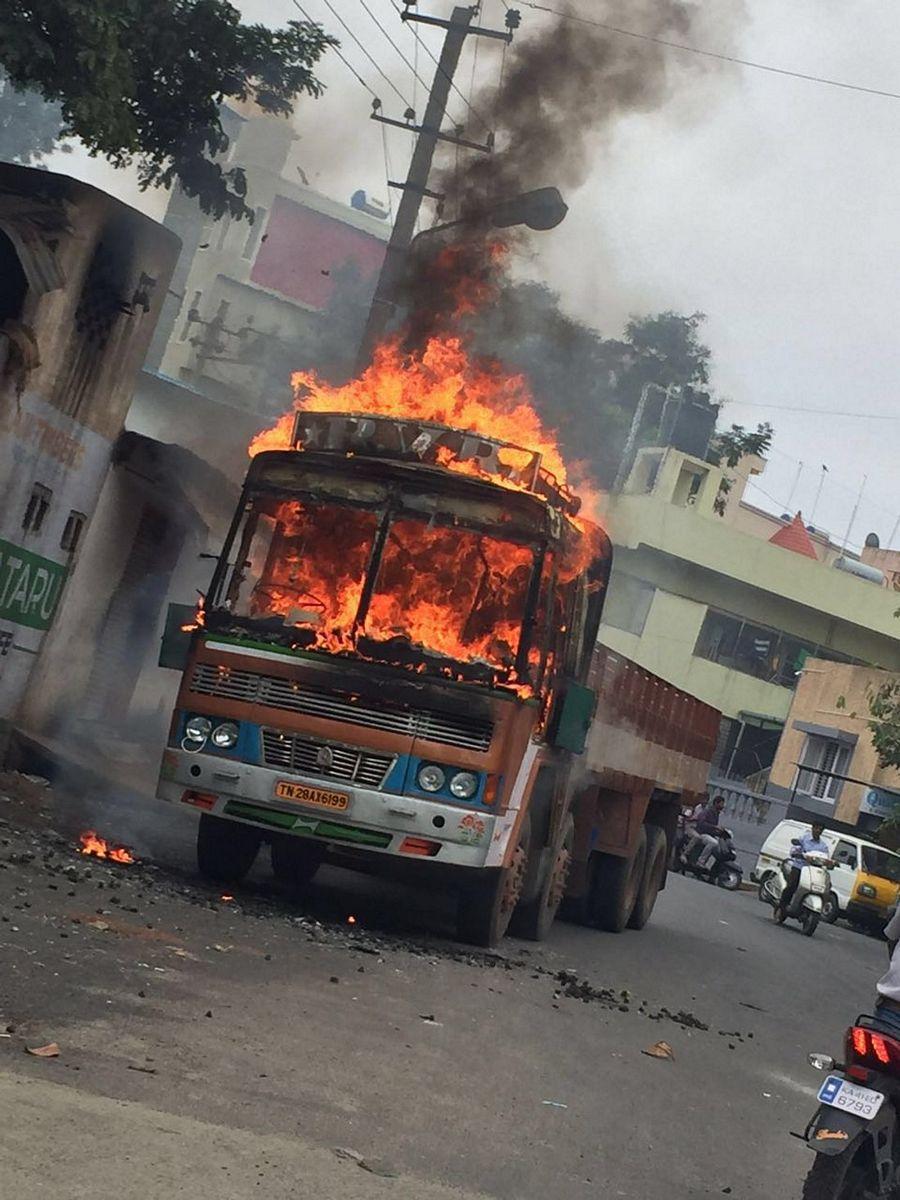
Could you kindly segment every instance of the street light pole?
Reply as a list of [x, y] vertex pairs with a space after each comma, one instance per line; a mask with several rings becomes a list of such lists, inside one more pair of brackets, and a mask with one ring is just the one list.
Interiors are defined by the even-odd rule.
[[357, 370], [362, 371], [370, 362], [374, 349], [383, 337], [394, 308], [396, 287], [402, 275], [407, 252], [413, 236], [423, 197], [427, 194], [427, 184], [453, 78], [474, 14], [471, 7], [458, 6], [453, 9], [422, 124], [411, 160], [408, 174], [357, 356]]

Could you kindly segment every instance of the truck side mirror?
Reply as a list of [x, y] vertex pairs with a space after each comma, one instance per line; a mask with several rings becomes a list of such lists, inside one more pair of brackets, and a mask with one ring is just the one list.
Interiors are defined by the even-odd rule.
[[171, 603], [168, 607], [158, 660], [158, 665], [163, 668], [182, 671], [186, 664], [192, 637], [192, 630], [185, 630], [182, 626], [193, 625], [197, 606]]
[[564, 680], [563, 685], [564, 693], [554, 707], [548, 730], [548, 741], [554, 748], [568, 750], [579, 755], [584, 751], [588, 732], [592, 722], [596, 705], [597, 695], [595, 691], [573, 680]]

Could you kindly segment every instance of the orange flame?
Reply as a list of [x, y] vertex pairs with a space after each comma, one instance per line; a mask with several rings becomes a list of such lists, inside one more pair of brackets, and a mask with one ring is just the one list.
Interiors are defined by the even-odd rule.
[[125, 847], [112, 844], [100, 836], [93, 830], [89, 830], [82, 833], [79, 838], [82, 854], [93, 856], [123, 864], [133, 864], [136, 860], [135, 856]]
[[205, 609], [205, 596], [200, 592], [195, 612], [193, 622], [184, 624], [180, 627], [182, 632], [192, 632], [199, 628], [204, 628], [206, 618]]
[[[508, 685], [527, 696], [531, 686], [513, 671], [532, 564], [531, 550], [504, 540], [409, 520], [394, 520], [361, 630], [354, 627], [376, 524], [374, 513], [324, 505], [309, 511], [298, 501], [280, 501], [267, 510], [273, 535], [248, 606], [250, 616], [281, 615], [287, 624], [314, 631], [315, 644], [333, 652], [352, 649], [360, 636], [384, 642], [397, 637], [458, 662], [482, 661], [501, 669]], [[418, 349], [404, 349], [398, 336], [377, 347], [371, 365], [358, 377], [341, 386], [330, 385], [309, 370], [293, 374], [294, 408], [252, 439], [249, 454], [292, 448], [296, 412], [341, 412], [438, 424], [504, 445], [495, 458], [501, 470], [491, 472], [485, 461], [438, 449], [437, 463], [448, 470], [477, 476], [509, 489], [527, 490], [522, 473], [538, 454], [541, 475], [563, 490], [572, 484], [555, 435], [543, 426], [525, 376], [505, 372], [499, 363], [468, 355], [462, 336], [440, 331], [423, 338]], [[470, 271], [466, 253], [449, 248], [435, 256], [433, 276], [442, 311], [451, 307], [455, 318], [471, 315], [492, 299], [492, 271], [502, 265], [503, 246], [488, 249], [483, 272]], [[573, 522], [583, 535], [556, 567], [563, 584], [587, 568], [598, 547], [597, 526], [578, 516]], [[582, 502], [596, 511], [597, 495], [578, 482]], [[530, 668], [539, 666], [540, 652], [532, 649]]]

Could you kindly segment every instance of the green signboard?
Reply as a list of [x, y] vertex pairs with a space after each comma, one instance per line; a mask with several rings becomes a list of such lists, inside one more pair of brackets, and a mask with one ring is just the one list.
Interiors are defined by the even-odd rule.
[[9, 621], [32, 628], [42, 630], [49, 628], [60, 596], [67, 571], [66, 567], [0, 539], [0, 621]]

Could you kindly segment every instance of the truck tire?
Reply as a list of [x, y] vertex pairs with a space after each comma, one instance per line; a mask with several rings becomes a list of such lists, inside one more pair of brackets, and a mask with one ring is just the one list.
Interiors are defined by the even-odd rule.
[[666, 873], [668, 857], [668, 845], [665, 833], [660, 827], [649, 824], [644, 826], [646, 837], [646, 854], [643, 875], [635, 904], [628, 923], [629, 927], [638, 930], [643, 929], [649, 920]]
[[200, 874], [208, 880], [223, 884], [237, 884], [244, 878], [254, 863], [262, 840], [260, 832], [252, 827], [226, 820], [204, 812], [200, 817], [197, 839], [197, 863]]
[[566, 818], [560, 841], [554, 854], [550, 857], [545, 877], [534, 900], [518, 906], [510, 924], [510, 931], [516, 936], [539, 942], [545, 939], [555, 919], [565, 895], [573, 855], [575, 834], [574, 819], [570, 813]]
[[292, 892], [300, 892], [311, 882], [323, 860], [324, 852], [322, 847], [299, 837], [281, 834], [273, 837], [271, 845], [271, 859], [273, 872], [277, 881]]
[[642, 827], [634, 854], [630, 859], [606, 854], [600, 855], [593, 895], [592, 911], [597, 927], [610, 932], [620, 933], [625, 929], [634, 910], [643, 878], [647, 849], [646, 830]]
[[597, 853], [593, 853], [586, 864], [585, 879], [585, 887], [582, 895], [575, 897], [566, 897], [561, 905], [560, 914], [565, 921], [589, 927], [597, 927], [598, 923], [594, 907], [597, 890], [596, 880], [600, 869], [599, 864], [601, 856]]
[[518, 844], [509, 867], [479, 871], [476, 878], [462, 888], [459, 895], [457, 918], [457, 936], [459, 941], [486, 948], [495, 947], [505, 935], [522, 891], [529, 851], [530, 827], [526, 818], [520, 830]]

